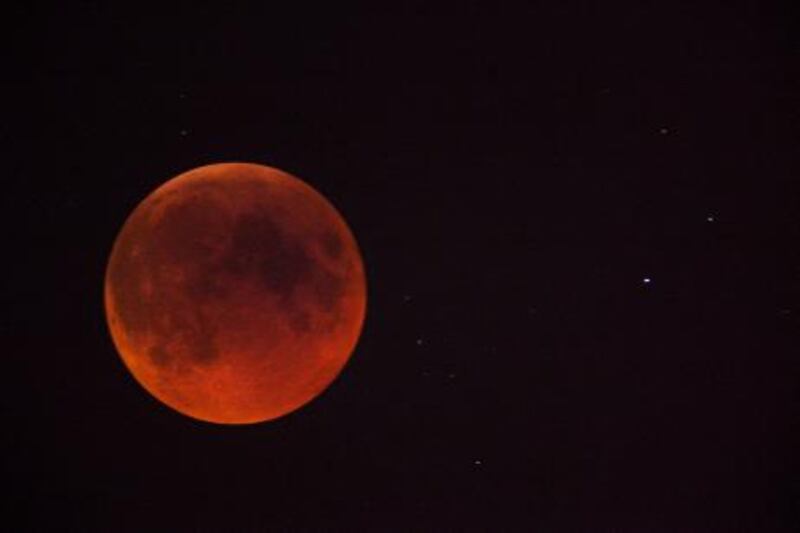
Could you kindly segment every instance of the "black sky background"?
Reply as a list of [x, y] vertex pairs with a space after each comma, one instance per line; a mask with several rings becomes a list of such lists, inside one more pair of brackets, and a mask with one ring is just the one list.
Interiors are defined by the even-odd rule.
[[[4, 42], [3, 192], [5, 381], [2, 467], [11, 515], [26, 529], [67, 530], [591, 531], [595, 532], [794, 531], [798, 524], [798, 339], [800, 284], [798, 193], [798, 19], [789, 2], [754, 2], [748, 7], [692, 2], [532, 2], [521, 8], [375, 5], [370, 11], [345, 11], [339, 6], [263, 4], [257, 9], [176, 4], [151, 12], [76, 2], [54, 7], [18, 7], [7, 15]], [[301, 177], [329, 198], [345, 216], [361, 246], [368, 274], [368, 315], [358, 349], [338, 380], [308, 407], [275, 422], [247, 427], [219, 427], [184, 418], [147, 395], [126, 371], [109, 338], [102, 309], [102, 277], [113, 240], [130, 211], [161, 182], [198, 165], [231, 160], [269, 164]]]

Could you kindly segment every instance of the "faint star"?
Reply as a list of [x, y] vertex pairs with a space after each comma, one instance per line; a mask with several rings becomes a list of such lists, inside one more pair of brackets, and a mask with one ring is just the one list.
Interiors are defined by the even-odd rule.
[[645, 284], [650, 284], [652, 280], [648, 277], [644, 277], [642, 281]]
[[187, 136], [189, 132], [185, 129], [180, 131], [180, 135], [185, 137], [186, 136]]
[[416, 340], [416, 344], [419, 346], [421, 346], [423, 343], [423, 339], [419, 338]]
[[713, 222], [715, 221], [715, 217], [712, 215], [710, 215], [706, 217], [707, 222]]
[[448, 378], [450, 379], [454, 379], [456, 376], [456, 374], [454, 373], [450, 373], [449, 375], [448, 373]]
[[659, 133], [663, 135], [665, 135], [670, 132], [669, 131], [667, 128], [662, 127], [661, 129], [660, 127]]
[[403, 297], [403, 301], [406, 302], [406, 303], [411, 301], [412, 297], [409, 295], [404, 295]]
[[480, 460], [476, 460], [475, 459], [474, 464], [479, 466], [482, 465], [482, 461]]

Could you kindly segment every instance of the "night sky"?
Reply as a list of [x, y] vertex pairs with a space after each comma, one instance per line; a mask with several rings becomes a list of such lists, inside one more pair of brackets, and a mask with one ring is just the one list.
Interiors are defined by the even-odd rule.
[[[263, 2], [254, 10], [184, 4], [149, 12], [75, 1], [36, 9], [24, 3], [6, 13], [3, 40], [3, 270], [3, 477], [7, 521], [22, 520], [16, 529], [132, 531], [310, 531], [793, 532], [800, 521], [800, 342], [800, 209], [798, 141], [800, 78], [798, 17], [790, 2], [752, 2], [749, 8], [706, 2], [530, 2], [523, 8], [376, 4], [371, 11], [346, 11], [335, 2], [325, 6]], [[246, 161], [278, 167], [307, 181], [339, 208], [359, 242], [368, 274], [368, 312], [361, 340], [339, 379], [316, 401], [272, 423], [237, 427], [216, 426], [181, 416], [154, 399], [133, 379], [118, 356], [106, 327], [102, 297], [104, 271], [114, 238], [131, 210], [160, 183], [190, 168], [222, 161]]]

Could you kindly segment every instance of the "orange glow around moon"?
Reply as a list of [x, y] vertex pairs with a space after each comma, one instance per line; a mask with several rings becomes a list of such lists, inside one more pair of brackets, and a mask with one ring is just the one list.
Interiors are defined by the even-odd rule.
[[142, 201], [126, 221], [113, 246], [106, 272], [104, 297], [107, 318], [112, 338], [123, 360], [137, 381], [161, 402], [190, 417], [220, 424], [248, 424], [274, 419], [297, 409], [322, 393], [346, 365], [360, 334], [366, 309], [366, 281], [358, 245], [342, 217], [319, 193], [298, 179], [276, 169], [253, 164], [227, 163], [198, 167], [167, 182]]

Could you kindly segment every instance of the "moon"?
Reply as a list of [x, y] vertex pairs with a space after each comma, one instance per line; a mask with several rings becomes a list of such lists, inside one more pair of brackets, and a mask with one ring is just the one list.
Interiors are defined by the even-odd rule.
[[275, 419], [300, 408], [322, 393], [337, 377], [350, 358], [360, 335], [366, 311], [366, 283], [364, 266], [356, 240], [342, 216], [321, 194], [299, 179], [277, 169], [250, 163], [224, 163], [199, 167], [171, 179], [147, 196], [127, 218], [113, 245], [107, 265], [104, 288], [106, 318], [114, 345], [135, 379], [158, 400], [188, 417], [219, 424], [250, 424]]

